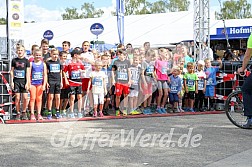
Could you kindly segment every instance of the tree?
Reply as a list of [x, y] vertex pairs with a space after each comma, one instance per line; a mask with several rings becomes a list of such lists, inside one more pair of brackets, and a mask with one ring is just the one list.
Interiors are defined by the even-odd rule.
[[84, 13], [82, 13], [85, 19], [86, 18], [90, 18], [101, 17], [104, 13], [104, 11], [100, 9], [97, 10], [93, 5], [93, 4], [88, 3], [84, 3], [81, 7], [81, 11]]
[[[126, 0], [124, 1], [125, 7], [125, 15], [139, 15], [143, 14], [162, 13], [169, 12], [186, 11], [188, 10], [190, 3], [190, 1], [186, 0], [159, 0], [155, 2], [152, 3], [146, 0]], [[111, 12], [113, 16], [114, 14], [115, 16], [116, 12]]]
[[215, 15], [216, 19], [239, 19], [250, 18], [252, 17], [251, 12], [251, 4], [248, 3], [247, 0], [242, 0], [238, 1], [230, 0], [232, 1], [227, 1], [223, 2], [223, 7], [221, 9], [220, 13], [216, 12], [215, 11]]
[[168, 8], [170, 12], [175, 12], [184, 11], [188, 11], [190, 3], [190, 1], [184, 0], [168, 0], [170, 1], [166, 3], [168, 3]]
[[64, 21], [65, 20], [80, 19], [84, 18], [84, 16], [83, 15], [78, 13], [77, 10], [78, 9], [73, 7], [71, 8], [66, 8], [65, 11], [67, 13], [64, 13], [61, 15]]
[[66, 8], [64, 13], [61, 15], [63, 19], [64, 20], [81, 19], [86, 18], [90, 18], [101, 17], [104, 13], [104, 11], [100, 9], [94, 9], [96, 8], [92, 5], [94, 4], [88, 3], [84, 3], [81, 7], [80, 11], [78, 13], [78, 9], [74, 7], [70, 8]]
[[152, 14], [153, 13], [163, 13], [167, 12], [168, 8], [167, 9], [168, 6], [166, 2], [161, 0], [156, 2], [155, 2], [151, 5], [150, 9]]

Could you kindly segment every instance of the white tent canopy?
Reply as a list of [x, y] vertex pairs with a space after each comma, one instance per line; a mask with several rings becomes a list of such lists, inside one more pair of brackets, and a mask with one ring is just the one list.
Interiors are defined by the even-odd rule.
[[[157, 14], [126, 16], [125, 19], [125, 43], [131, 43], [135, 46], [141, 46], [144, 42], [149, 41], [152, 46], [164, 45], [168, 45], [171, 43], [179, 42], [185, 40], [193, 40], [193, 11], [187, 12], [176, 12]], [[99, 40], [111, 44], [119, 43], [119, 40], [117, 28], [116, 17], [110, 17], [108, 18], [98, 18], [86, 19], [70, 20], [56, 21], [33, 23], [28, 23], [24, 24], [23, 33], [25, 48], [30, 49], [33, 44], [40, 44], [41, 39], [43, 39], [43, 34], [46, 30], [50, 30], [54, 33], [54, 37], [49, 43], [55, 46], [60, 46], [63, 41], [71, 41], [71, 47], [81, 46], [82, 42], [86, 40], [89, 41], [96, 40], [96, 36], [90, 32], [90, 26], [94, 23], [101, 23], [104, 27], [104, 32], [99, 36]], [[249, 26], [248, 24], [252, 24], [252, 19], [242, 19], [238, 20], [226, 20], [226, 27]], [[212, 35], [216, 34], [216, 28], [220, 28], [223, 27], [223, 22], [219, 20], [210, 19], [210, 34]], [[0, 37], [6, 37], [6, 28], [3, 24], [0, 28]], [[210, 18], [214, 18], [213, 13]]]

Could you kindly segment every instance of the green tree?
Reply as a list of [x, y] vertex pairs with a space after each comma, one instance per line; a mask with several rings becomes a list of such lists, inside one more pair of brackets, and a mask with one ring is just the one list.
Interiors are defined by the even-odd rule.
[[251, 12], [251, 4], [248, 3], [247, 0], [238, 0], [240, 1], [230, 0], [232, 1], [227, 1], [223, 2], [222, 6], [221, 11], [220, 13], [216, 12], [215, 11], [215, 15], [216, 19], [239, 19], [250, 18], [252, 17]]
[[88, 3], [84, 3], [81, 7], [81, 11], [84, 12], [81, 14], [85, 17], [83, 18], [90, 18], [101, 17], [104, 13], [104, 11], [100, 9], [97, 10], [93, 5], [93, 4]]
[[67, 8], [65, 9], [65, 13], [64, 13], [61, 15], [64, 21], [65, 20], [80, 19], [84, 18], [84, 15], [83, 14], [79, 14], [77, 10], [78, 9], [73, 7], [71, 8]]
[[80, 11], [78, 13], [78, 9], [74, 7], [70, 8], [66, 8], [64, 13], [61, 15], [63, 19], [64, 20], [81, 19], [86, 18], [90, 18], [101, 17], [104, 13], [104, 11], [100, 9], [95, 9], [94, 5], [90, 3], [84, 3], [81, 7]]
[[[186, 0], [159, 0], [152, 3], [147, 0], [126, 0], [124, 1], [125, 7], [125, 15], [139, 15], [143, 14], [162, 13], [169, 12], [186, 11], [188, 10], [190, 3], [190, 1]], [[116, 15], [116, 12], [112, 12], [111, 11], [112, 15]]]
[[184, 0], [170, 0], [167, 2], [169, 11], [172, 12], [187, 11], [188, 11], [190, 3], [190, 1]]
[[150, 11], [151, 9], [151, 13], [164, 13], [168, 11], [168, 7], [167, 2], [160, 0], [161, 1], [157, 1], [151, 4]]
[[7, 23], [6, 19], [4, 18], [0, 18], [0, 25], [3, 25]]
[[145, 3], [144, 5], [145, 0], [126, 0], [124, 1], [125, 9], [125, 15], [134, 15], [138, 12], [141, 5], [141, 3], [144, 7]]

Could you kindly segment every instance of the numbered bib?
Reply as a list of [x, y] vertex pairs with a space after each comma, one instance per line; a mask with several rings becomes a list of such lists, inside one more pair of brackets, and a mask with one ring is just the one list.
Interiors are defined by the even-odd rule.
[[81, 74], [80, 71], [72, 71], [71, 74], [71, 79], [80, 79], [81, 78]]
[[150, 66], [146, 68], [146, 75], [152, 75], [154, 71], [154, 66]]
[[167, 74], [167, 68], [166, 67], [162, 67], [161, 73], [163, 74]]
[[50, 67], [50, 72], [55, 73], [59, 73], [60, 71], [60, 64], [50, 64], [49, 69]]
[[93, 78], [92, 85], [98, 87], [102, 87], [102, 79], [100, 78]]
[[43, 73], [41, 72], [35, 72], [33, 73], [32, 74], [32, 80], [42, 80], [43, 78]]
[[25, 71], [23, 70], [14, 70], [14, 77], [17, 78], [24, 79], [25, 77]]
[[212, 78], [208, 78], [207, 83], [207, 85], [212, 85], [213, 83], [213, 79]]
[[189, 87], [193, 87], [194, 85], [194, 80], [188, 80], [187, 83], [188, 88]]
[[128, 79], [128, 74], [123, 72], [119, 72], [117, 73], [118, 75], [118, 80], [122, 80], [127, 81]]
[[199, 90], [203, 90], [204, 88], [204, 80], [199, 80], [198, 83], [198, 88]]
[[177, 86], [171, 86], [171, 92], [177, 92]]

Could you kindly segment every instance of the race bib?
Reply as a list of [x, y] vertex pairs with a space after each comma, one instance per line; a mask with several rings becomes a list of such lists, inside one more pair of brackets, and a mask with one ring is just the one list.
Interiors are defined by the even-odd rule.
[[199, 90], [203, 90], [204, 88], [204, 80], [199, 80], [198, 83], [198, 88]]
[[194, 85], [194, 80], [188, 80], [187, 83], [188, 88], [189, 87], [193, 87]]
[[32, 74], [32, 80], [42, 80], [43, 78], [43, 73], [41, 72], [35, 72], [33, 73]]
[[94, 79], [93, 77], [92, 85], [98, 87], [102, 87], [102, 79], [100, 78], [95, 77]]
[[123, 72], [119, 72], [117, 73], [118, 75], [118, 80], [122, 80], [127, 81], [128, 79], [128, 74]]
[[167, 68], [166, 67], [162, 67], [161, 73], [163, 74], [167, 74]]
[[72, 71], [71, 74], [71, 79], [80, 79], [81, 74], [80, 71]]
[[60, 64], [50, 64], [49, 68], [50, 66], [50, 72], [55, 73], [59, 73], [60, 71]]
[[152, 75], [154, 71], [154, 66], [150, 66], [146, 68], [146, 75]]
[[177, 86], [171, 86], [171, 92], [177, 92]]
[[14, 77], [17, 78], [24, 79], [25, 77], [25, 71], [23, 70], [14, 70]]
[[212, 85], [213, 83], [213, 79], [212, 78], [208, 78], [207, 83], [207, 85]]

